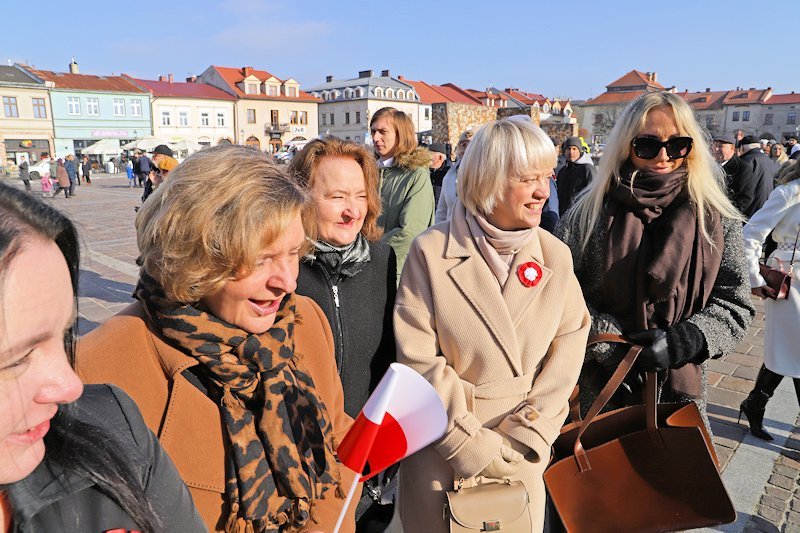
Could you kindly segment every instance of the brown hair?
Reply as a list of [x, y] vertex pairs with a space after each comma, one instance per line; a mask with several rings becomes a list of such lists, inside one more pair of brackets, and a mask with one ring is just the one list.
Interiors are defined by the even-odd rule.
[[[304, 149], [293, 158], [289, 166], [289, 171], [303, 188], [309, 191], [313, 189], [317, 169], [321, 160], [327, 157], [340, 157], [353, 159], [362, 168], [367, 199], [367, 211], [361, 233], [370, 242], [378, 241], [382, 235], [383, 231], [377, 224], [377, 219], [381, 211], [381, 199], [379, 194], [378, 169], [373, 155], [362, 145], [332, 137], [328, 137], [321, 139], [316, 139], [307, 144]], [[306, 208], [303, 218], [307, 233], [316, 229], [316, 210]]]
[[271, 244], [309, 203], [309, 196], [286, 172], [272, 162], [264, 153], [240, 146], [227, 145], [209, 148], [196, 152], [170, 172], [170, 178], [145, 201], [136, 219], [137, 239], [140, 252], [138, 263], [161, 284], [168, 299], [183, 303], [192, 303], [220, 289], [227, 281], [245, 276], [250, 272], [263, 248]]
[[385, 116], [389, 118], [396, 134], [396, 143], [389, 156], [395, 158], [399, 156], [410, 155], [417, 147], [417, 140], [412, 120], [407, 114], [392, 107], [384, 107], [377, 111], [372, 117], [370, 121], [370, 129], [378, 119]]

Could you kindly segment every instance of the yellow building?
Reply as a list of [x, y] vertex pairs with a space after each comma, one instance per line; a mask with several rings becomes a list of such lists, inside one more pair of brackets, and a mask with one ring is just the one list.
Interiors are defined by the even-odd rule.
[[4, 167], [9, 160], [15, 164], [19, 162], [21, 157], [25, 157], [31, 162], [35, 162], [52, 153], [54, 132], [48, 86], [43, 80], [35, 78], [16, 66], [0, 66], [0, 98], [2, 105], [0, 125], [0, 168]]

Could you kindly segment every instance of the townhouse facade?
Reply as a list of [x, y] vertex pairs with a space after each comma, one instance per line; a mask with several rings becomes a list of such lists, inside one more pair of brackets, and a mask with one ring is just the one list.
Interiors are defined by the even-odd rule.
[[292, 78], [282, 79], [264, 70], [258, 70], [249, 66], [238, 68], [215, 66], [211, 65], [197, 78], [197, 82], [208, 84], [234, 96], [233, 126], [236, 143], [272, 153], [277, 151], [289, 141], [309, 140], [318, 136], [318, 109], [319, 99], [302, 90], [299, 83]]
[[0, 66], [0, 98], [3, 104], [0, 125], [0, 168], [9, 160], [17, 164], [24, 158], [31, 162], [35, 162], [53, 153], [54, 134], [50, 101], [47, 83], [31, 76], [19, 65], [12, 66]]
[[79, 73], [75, 62], [70, 64], [70, 72], [56, 72], [24, 67], [25, 71], [36, 79], [48, 84], [54, 133], [54, 143], [53, 152], [57, 158], [69, 154], [80, 154], [83, 149], [102, 139], [109, 139], [123, 144], [137, 138], [152, 135], [150, 101], [148, 93], [121, 76], [98, 76]]
[[792, 93], [772, 95], [762, 106], [761, 122], [759, 132], [772, 134], [779, 141], [785, 139], [792, 135], [800, 137], [800, 122], [797, 115], [800, 114], [800, 94]]
[[383, 107], [393, 107], [408, 114], [411, 118], [417, 133], [429, 132], [432, 127], [432, 114], [430, 105], [422, 104], [414, 87], [398, 78], [393, 78], [389, 70], [383, 70], [380, 76], [375, 76], [372, 70], [359, 71], [357, 78], [336, 80], [333, 76], [327, 76], [325, 82], [307, 89], [313, 96], [320, 99], [318, 127], [321, 135], [331, 135], [359, 143], [371, 143], [369, 124], [374, 113]]
[[154, 137], [170, 142], [190, 141], [206, 147], [227, 143], [232, 144], [236, 136], [234, 126], [234, 106], [236, 98], [227, 92], [210, 85], [197, 82], [197, 77], [187, 78], [185, 82], [174, 82], [173, 74], [166, 76], [160, 76], [158, 80], [145, 80], [126, 76], [131, 82], [149, 92], [151, 97], [151, 116]]

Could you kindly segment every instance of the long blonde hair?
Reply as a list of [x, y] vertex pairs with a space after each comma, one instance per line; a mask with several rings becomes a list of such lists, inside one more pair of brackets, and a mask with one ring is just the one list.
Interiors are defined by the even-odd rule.
[[710, 209], [716, 210], [724, 217], [744, 221], [744, 217], [734, 206], [725, 193], [725, 175], [723, 169], [712, 157], [710, 150], [710, 137], [698, 124], [691, 109], [682, 97], [670, 92], [648, 92], [638, 97], [625, 108], [612, 130], [602, 158], [598, 166], [598, 175], [578, 198], [569, 216], [571, 223], [576, 223], [581, 239], [581, 247], [585, 249], [602, 211], [607, 193], [620, 182], [620, 169], [630, 156], [632, 139], [643, 130], [647, 115], [654, 108], [668, 106], [672, 111], [680, 134], [693, 138], [693, 148], [683, 163], [686, 167], [688, 176], [687, 185], [689, 197], [696, 204], [702, 236], [714, 246], [707, 228], [706, 212]]

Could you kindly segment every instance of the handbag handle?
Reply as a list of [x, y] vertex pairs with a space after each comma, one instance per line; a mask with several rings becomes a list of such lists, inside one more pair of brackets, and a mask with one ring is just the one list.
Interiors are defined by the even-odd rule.
[[[593, 403], [582, 422], [574, 444], [574, 454], [581, 472], [591, 469], [586, 452], [581, 442], [582, 435], [595, 418], [606, 405], [622, 383], [625, 377], [633, 366], [643, 347], [632, 343], [620, 335], [610, 334], [599, 334], [589, 339], [587, 346], [599, 343], [622, 343], [631, 345], [631, 347]], [[645, 393], [645, 405], [647, 429], [654, 431], [657, 427], [657, 398], [656, 375], [648, 372]]]

